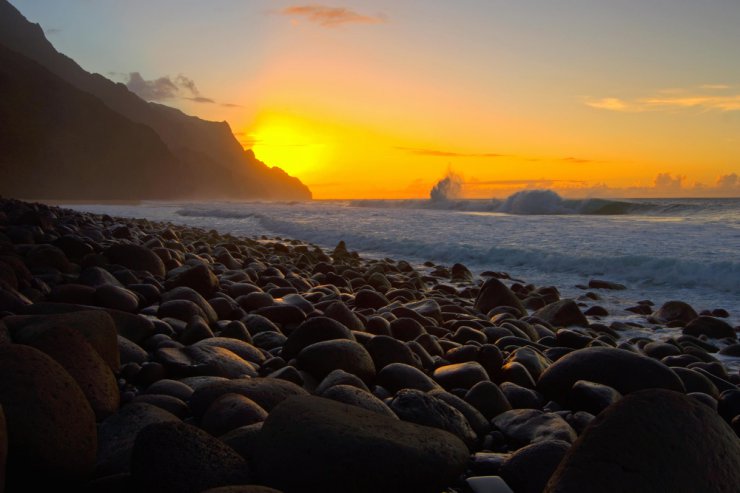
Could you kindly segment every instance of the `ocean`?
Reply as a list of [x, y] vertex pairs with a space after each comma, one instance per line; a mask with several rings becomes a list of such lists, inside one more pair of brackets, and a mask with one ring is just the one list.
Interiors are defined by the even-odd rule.
[[[619, 291], [599, 291], [602, 297], [599, 303], [610, 311], [609, 319], [644, 321], [642, 317], [624, 310], [642, 300], [650, 300], [658, 306], [668, 300], [684, 300], [698, 311], [722, 308], [730, 313], [729, 323], [740, 325], [740, 199], [645, 199], [611, 200], [598, 199], [566, 200], [550, 190], [521, 191], [504, 200], [458, 200], [442, 197], [426, 200], [384, 200], [322, 201], [281, 203], [255, 202], [142, 203], [137, 205], [66, 205], [76, 210], [165, 221], [251, 237], [266, 236], [302, 239], [331, 250], [341, 240], [365, 257], [404, 259], [420, 265], [426, 261], [447, 265], [462, 262], [476, 275], [484, 271], [502, 271], [528, 284], [557, 286], [562, 296], [576, 298], [585, 292], [579, 287], [595, 277], [624, 284], [628, 289]], [[646, 330], [635, 333], [657, 339], [673, 335], [677, 329]]]

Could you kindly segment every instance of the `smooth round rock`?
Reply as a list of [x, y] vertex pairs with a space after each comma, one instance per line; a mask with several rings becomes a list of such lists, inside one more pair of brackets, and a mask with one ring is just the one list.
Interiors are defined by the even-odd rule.
[[532, 316], [545, 321], [556, 327], [564, 327], [573, 325], [585, 327], [589, 325], [587, 320], [574, 300], [564, 299], [549, 304], [536, 311]]
[[496, 416], [511, 409], [511, 406], [506, 397], [501, 390], [495, 383], [488, 381], [482, 381], [473, 386], [466, 394], [464, 399], [479, 411], [489, 421]]
[[723, 320], [709, 316], [699, 316], [688, 323], [683, 330], [683, 334], [691, 335], [696, 337], [704, 335], [710, 338], [726, 338], [736, 339], [737, 336], [732, 326]]
[[138, 245], [121, 243], [109, 247], [105, 252], [106, 256], [112, 264], [118, 264], [134, 270], [147, 271], [154, 275], [163, 277], [165, 274], [165, 268], [164, 264], [158, 255], [149, 249]]
[[302, 349], [312, 344], [323, 341], [329, 340], [340, 339], [355, 340], [355, 338], [350, 329], [349, 329], [341, 323], [331, 318], [318, 316], [310, 318], [302, 323], [290, 333], [282, 348], [281, 355], [286, 361], [298, 355]]
[[332, 386], [322, 393], [321, 396], [342, 403], [363, 408], [369, 411], [378, 413], [394, 419], [398, 419], [395, 413], [382, 401], [368, 391], [349, 385], [340, 384]]
[[649, 493], [657, 491], [723, 493], [735, 492], [740, 484], [740, 443], [730, 427], [709, 407], [680, 393], [659, 389], [648, 389], [628, 395], [600, 414], [585, 431], [564, 458], [545, 489], [546, 493], [584, 491]]
[[259, 453], [253, 460], [255, 470], [262, 483], [289, 493], [307, 491], [373, 493], [381, 492], [398, 493], [413, 491], [420, 493], [438, 493], [451, 483], [465, 468], [468, 458], [468, 448], [455, 436], [444, 431], [389, 418], [363, 409], [312, 396], [287, 399], [272, 411], [265, 422], [259, 437]]
[[648, 388], [663, 388], [681, 392], [685, 390], [682, 381], [670, 368], [655, 360], [625, 350], [612, 348], [591, 347], [573, 351], [560, 358], [543, 373], [537, 384], [537, 389], [550, 400], [565, 402], [570, 389], [577, 380], [585, 380], [609, 386], [624, 394]]
[[199, 493], [209, 488], [228, 485], [251, 483], [251, 475], [246, 461], [232, 449], [207, 433], [195, 427], [179, 422], [164, 422], [148, 425], [140, 431], [134, 443], [131, 458], [132, 480], [138, 491], [148, 492]]
[[475, 301], [475, 308], [484, 314], [495, 308], [506, 306], [515, 308], [521, 316], [526, 315], [527, 312], [518, 297], [505, 285], [498, 279], [491, 277], [485, 281]]
[[570, 391], [568, 398], [569, 408], [575, 411], [585, 411], [591, 414], [596, 415], [615, 402], [622, 398], [622, 395], [612, 387], [583, 380], [576, 381]]
[[467, 362], [442, 366], [434, 370], [433, 375], [434, 380], [447, 390], [458, 388], [467, 390], [479, 383], [490, 379], [486, 371], [478, 362], [471, 361]]
[[202, 428], [215, 436], [220, 436], [236, 428], [249, 425], [263, 421], [267, 416], [267, 412], [260, 406], [252, 400], [242, 395], [234, 393], [226, 393], [217, 398], [207, 409], [201, 420]]
[[534, 443], [518, 450], [501, 466], [500, 475], [516, 493], [541, 493], [548, 481], [571, 446], [568, 442], [557, 440], [547, 440]]
[[297, 356], [297, 368], [308, 372], [317, 379], [322, 379], [332, 371], [336, 369], [340, 369], [356, 375], [366, 383], [371, 382], [375, 377], [375, 368], [372, 358], [365, 348], [356, 342], [343, 339], [337, 339], [315, 343], [303, 348]]
[[652, 313], [651, 317], [660, 323], [667, 323], [677, 321], [681, 322], [685, 324], [696, 318], [698, 315], [696, 311], [689, 304], [682, 301], [673, 300], [665, 303], [657, 310]]
[[100, 424], [98, 433], [99, 437], [99, 448], [96, 469], [96, 476], [104, 476], [129, 472], [131, 452], [138, 433], [145, 427], [153, 423], [168, 422], [180, 422], [179, 418], [161, 408], [142, 402], [127, 404], [117, 413], [107, 418]]
[[417, 389], [425, 392], [441, 387], [429, 377], [417, 368], [401, 363], [391, 363], [383, 368], [377, 375], [377, 383], [393, 394], [402, 389]]
[[546, 413], [540, 410], [532, 409], [514, 409], [499, 415], [492, 420], [492, 424], [503, 433], [510, 445], [515, 449], [534, 443], [549, 440], [559, 440], [572, 443], [576, 440], [576, 434], [572, 427], [559, 415], [552, 413]]
[[420, 367], [420, 363], [409, 346], [398, 340], [392, 337], [384, 335], [376, 335], [366, 344], [366, 348], [371, 356], [377, 370], [381, 370], [386, 366], [392, 363], [403, 363], [418, 368]]
[[28, 346], [16, 344], [0, 344], [0, 398], [7, 422], [9, 453], [7, 468], [8, 483], [28, 486], [37, 481], [73, 481], [88, 477], [94, 466], [97, 447], [97, 434], [95, 424], [95, 416], [85, 396], [75, 381], [62, 366], [40, 350]]
[[247, 397], [269, 412], [279, 403], [289, 397], [299, 395], [308, 395], [307, 391], [294, 383], [282, 379], [266, 378], [240, 378], [231, 380], [213, 380], [197, 387], [190, 400], [190, 406], [193, 413], [196, 417], [201, 417], [214, 400], [226, 393], [236, 393]]

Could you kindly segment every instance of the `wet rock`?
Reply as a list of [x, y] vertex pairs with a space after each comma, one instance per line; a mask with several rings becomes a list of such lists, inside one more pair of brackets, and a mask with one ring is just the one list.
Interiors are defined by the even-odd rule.
[[197, 265], [181, 270], [167, 279], [164, 284], [166, 290], [171, 290], [178, 287], [190, 287], [204, 297], [207, 298], [213, 295], [219, 285], [218, 279], [208, 266], [202, 263], [198, 263]]
[[219, 318], [211, 305], [201, 294], [191, 287], [185, 286], [180, 286], [172, 289], [172, 290], [162, 293], [161, 298], [162, 303], [174, 300], [186, 300], [196, 304], [199, 307], [203, 317], [210, 323], [214, 323]]
[[622, 349], [592, 347], [574, 351], [560, 358], [541, 375], [536, 388], [549, 399], [564, 403], [570, 389], [577, 380], [585, 380], [609, 386], [624, 394], [647, 388], [664, 388], [684, 392], [683, 384], [676, 374], [660, 362]]
[[482, 287], [475, 301], [475, 308], [482, 313], [487, 313], [491, 310], [503, 306], [507, 306], [515, 308], [520, 316], [524, 316], [527, 312], [518, 297], [505, 285], [499, 280], [493, 277], [486, 280]]
[[148, 360], [148, 353], [138, 345], [131, 341], [121, 336], [117, 336], [120, 359], [120, 363], [123, 365], [133, 362], [140, 364]]
[[389, 304], [390, 302], [383, 294], [371, 289], [362, 289], [357, 292], [355, 296], [355, 305], [359, 308], [366, 308], [379, 309]]
[[588, 327], [589, 323], [574, 300], [564, 299], [547, 305], [534, 313], [532, 317], [538, 318], [547, 322], [556, 327], [563, 327], [575, 325], [577, 326]]
[[517, 409], [540, 409], [544, 403], [544, 398], [540, 393], [532, 389], [521, 386], [511, 382], [503, 382], [500, 386], [500, 388], [512, 408]]
[[187, 404], [182, 400], [171, 395], [153, 394], [139, 394], [130, 401], [132, 403], [144, 403], [152, 405], [164, 410], [183, 420], [188, 417], [190, 413]]
[[338, 301], [331, 304], [324, 311], [326, 317], [336, 320], [352, 331], [360, 331], [365, 330], [361, 320], [342, 302]]
[[725, 422], [707, 406], [679, 393], [660, 389], [650, 389], [628, 395], [599, 415], [570, 450], [551, 478], [545, 490], [549, 493], [579, 491], [621, 492], [628, 491], [637, 493], [658, 491], [687, 492], [701, 491], [710, 493], [735, 491], [740, 481], [740, 443]]
[[589, 282], [588, 287], [592, 289], [623, 290], [627, 288], [624, 285], [611, 281], [596, 279], [590, 279]]
[[149, 385], [144, 392], [146, 394], [157, 394], [173, 396], [185, 402], [188, 402], [194, 391], [191, 387], [180, 381], [167, 379], [163, 379]]
[[86, 398], [73, 378], [53, 359], [35, 348], [18, 344], [0, 344], [0, 398], [7, 423], [9, 454], [7, 468], [7, 487], [10, 492], [17, 486], [20, 490], [30, 490], [34, 484], [49, 480], [57, 484], [84, 479], [92, 472], [96, 456], [97, 438], [94, 414]]
[[94, 305], [119, 310], [126, 312], [135, 312], [139, 305], [139, 299], [135, 293], [127, 289], [121, 287], [110, 285], [104, 285], [97, 288], [93, 296]]
[[697, 336], [697, 337], [703, 335], [712, 338], [726, 338], [724, 337], [735, 339], [737, 338], [733, 327], [723, 320], [709, 316], [700, 316], [690, 321], [683, 329], [683, 333], [688, 335]]
[[357, 376], [343, 370], [337, 369], [328, 374], [315, 389], [315, 395], [321, 395], [331, 387], [337, 385], [350, 385], [369, 392], [369, 390], [365, 383]]
[[573, 384], [568, 397], [569, 408], [574, 410], [585, 411], [591, 414], [596, 415], [615, 402], [622, 398], [621, 394], [614, 389], [608, 386], [583, 380], [579, 380]]
[[263, 451], [254, 458], [255, 470], [263, 483], [289, 493], [301, 491], [346, 492], [435, 492], [441, 491], [464, 470], [468, 457], [467, 448], [459, 439], [447, 432], [388, 418], [379, 414], [316, 397], [307, 396], [288, 400], [273, 410], [260, 432], [258, 448]]
[[131, 460], [132, 479], [138, 491], [155, 492], [166, 492], [199, 493], [209, 488], [233, 484], [251, 483], [251, 476], [247, 462], [231, 448], [199, 429], [181, 422], [165, 422], [148, 425], [139, 432], [132, 451]]
[[685, 324], [698, 317], [697, 313], [689, 304], [682, 301], [674, 301], [665, 302], [659, 309], [652, 313], [651, 318], [660, 323], [681, 322]]
[[224, 337], [209, 337], [211, 338], [200, 340], [193, 345], [199, 347], [219, 347], [230, 351], [246, 361], [260, 366], [266, 359], [262, 351], [251, 344], [240, 340]]

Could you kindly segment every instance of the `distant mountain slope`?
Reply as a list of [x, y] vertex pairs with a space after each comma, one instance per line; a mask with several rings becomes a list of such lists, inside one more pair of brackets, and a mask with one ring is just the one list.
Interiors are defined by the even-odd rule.
[[72, 86], [33, 61], [0, 45], [0, 169], [0, 195], [28, 198], [69, 199], [141, 199], [172, 198], [194, 192], [183, 178], [189, 174], [152, 129], [144, 125], [135, 123], [113, 111], [97, 98]]
[[5, 0], [0, 0], [0, 43], [37, 62], [62, 79], [79, 89], [97, 97], [111, 109], [134, 122], [143, 124], [154, 130], [169, 149], [193, 175], [191, 177], [198, 186], [195, 192], [200, 198], [249, 198], [303, 200], [311, 198], [311, 192], [298, 179], [291, 177], [278, 168], [270, 168], [255, 158], [251, 151], [244, 151], [233, 135], [226, 122], [211, 122], [187, 115], [178, 110], [159, 104], [146, 102], [130, 91], [122, 84], [113, 82], [98, 74], [91, 74], [83, 69], [72, 59], [58, 52], [46, 38], [40, 26], [29, 22], [18, 10]]

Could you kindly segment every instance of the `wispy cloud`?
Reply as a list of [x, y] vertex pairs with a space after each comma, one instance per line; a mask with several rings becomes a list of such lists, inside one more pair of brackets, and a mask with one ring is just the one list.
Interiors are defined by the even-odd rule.
[[[202, 95], [194, 80], [182, 74], [172, 77], [168, 75], [160, 77], [156, 79], [147, 80], [138, 72], [130, 72], [127, 76], [128, 79], [126, 83], [127, 88], [143, 99], [149, 101], [165, 101], [180, 98], [197, 103], [206, 104], [216, 104], [217, 102], [213, 99]], [[228, 103], [224, 103], [220, 106], [231, 107], [239, 106]]]
[[317, 4], [311, 4], [307, 5], [300, 5], [290, 6], [282, 9], [278, 12], [283, 15], [303, 18], [307, 21], [317, 24], [324, 27], [335, 27], [347, 24], [379, 24], [387, 22], [387, 17], [381, 14], [373, 15], [362, 14], [346, 8], [340, 7], [333, 7]]
[[503, 154], [493, 153], [465, 153], [422, 148], [400, 147], [400, 146], [395, 148], [397, 149], [412, 154], [417, 155], [439, 157], [451, 157], [468, 158], [472, 157], [477, 158], [494, 158], [507, 157]]
[[56, 35], [61, 33], [63, 29], [59, 28], [55, 28], [51, 27], [53, 28], [45, 28], [44, 31], [46, 35]]
[[222, 107], [231, 108], [241, 108], [242, 106], [242, 105], [234, 103], [222, 103], [220, 104]]
[[718, 94], [718, 91], [728, 91], [734, 87], [724, 84], [706, 84], [699, 86], [699, 90], [675, 89], [657, 91], [657, 95], [644, 97], [628, 100], [615, 97], [607, 97], [598, 99], [592, 98], [585, 99], [584, 103], [588, 106], [596, 109], [620, 112], [666, 111], [675, 110], [695, 109], [721, 111], [740, 111], [740, 94]]

